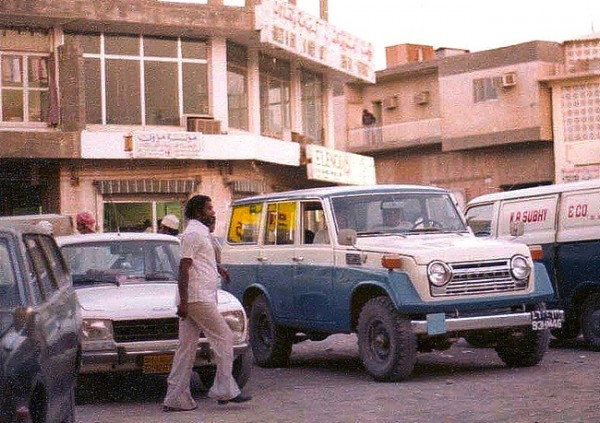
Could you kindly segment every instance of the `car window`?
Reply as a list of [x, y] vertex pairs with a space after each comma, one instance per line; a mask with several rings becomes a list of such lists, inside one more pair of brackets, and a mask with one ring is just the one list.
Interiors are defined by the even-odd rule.
[[241, 205], [233, 207], [231, 219], [227, 236], [227, 241], [232, 244], [247, 243], [257, 243], [258, 241], [260, 219], [262, 211], [262, 204], [251, 204], [249, 205]]
[[9, 246], [7, 240], [0, 240], [0, 309], [11, 309], [18, 305], [19, 301], [19, 296], [16, 277], [13, 260], [10, 254]]
[[112, 240], [84, 243], [65, 244], [61, 248], [62, 252], [71, 269], [74, 286], [113, 283], [119, 284], [126, 283], [142, 283], [148, 281], [161, 281], [175, 283], [176, 281], [180, 256], [179, 244], [175, 242], [168, 242], [156, 240]]
[[279, 245], [294, 244], [295, 236], [297, 208], [296, 202], [282, 202], [269, 204], [267, 208], [267, 222], [265, 226], [264, 245]]
[[301, 242], [303, 244], [327, 244], [330, 242], [322, 204], [318, 201], [301, 202], [302, 212], [302, 229], [301, 233], [302, 237]]
[[466, 213], [466, 219], [468, 225], [476, 236], [487, 236], [491, 235], [491, 228], [493, 213], [493, 204], [484, 204], [486, 205], [474, 206], [469, 208]]
[[51, 269], [50, 268], [49, 261], [41, 245], [40, 237], [37, 235], [25, 235], [24, 238], [30, 263], [35, 274], [38, 283], [41, 288], [41, 291], [43, 298], [49, 298], [58, 290], [58, 286], [55, 280]]
[[49, 261], [50, 267], [59, 285], [63, 286], [69, 284], [70, 282], [68, 275], [68, 270], [65, 262], [61, 255], [59, 250], [52, 238], [44, 235], [39, 238], [45, 254]]

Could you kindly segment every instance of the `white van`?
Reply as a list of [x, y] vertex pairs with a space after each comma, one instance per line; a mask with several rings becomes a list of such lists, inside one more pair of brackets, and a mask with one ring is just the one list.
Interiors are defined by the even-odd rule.
[[532, 247], [539, 245], [539, 260], [544, 263], [550, 275], [557, 297], [555, 306], [565, 310], [565, 322], [562, 328], [552, 330], [553, 335], [561, 339], [573, 339], [582, 332], [585, 339], [592, 348], [600, 350], [600, 180], [594, 180], [537, 187], [485, 195], [472, 199], [467, 205], [466, 214], [467, 222], [477, 236], [521, 241]]

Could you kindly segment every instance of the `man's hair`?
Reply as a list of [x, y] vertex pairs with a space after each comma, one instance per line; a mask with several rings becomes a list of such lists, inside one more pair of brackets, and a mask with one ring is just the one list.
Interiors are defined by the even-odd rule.
[[196, 219], [199, 212], [203, 212], [205, 207], [206, 203], [212, 201], [210, 197], [203, 195], [195, 195], [187, 201], [185, 208], [184, 214], [187, 219]]

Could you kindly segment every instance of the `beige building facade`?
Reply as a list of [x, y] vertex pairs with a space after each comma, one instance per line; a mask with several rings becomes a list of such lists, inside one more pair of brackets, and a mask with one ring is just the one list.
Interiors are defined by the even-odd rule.
[[[484, 193], [552, 183], [555, 176], [554, 164], [551, 89], [539, 80], [554, 74], [557, 65], [563, 62], [563, 49], [560, 43], [534, 41], [517, 45], [475, 53], [445, 48], [435, 50], [429, 46], [405, 44], [387, 48], [387, 68], [376, 73], [377, 83], [350, 83], [346, 88], [346, 99], [343, 110], [344, 116], [337, 121], [345, 121], [347, 149], [352, 152], [374, 155], [378, 183], [411, 183], [441, 186], [451, 189], [464, 201]], [[364, 127], [361, 120], [362, 109], [371, 110], [378, 122], [372, 127]]]
[[335, 149], [333, 86], [355, 81], [373, 82], [372, 45], [327, 23], [328, 1], [320, 0], [320, 16], [313, 16], [298, 8], [295, 1], [269, 0], [247, 0], [243, 6], [229, 6], [222, 0], [208, 0], [205, 5], [149, 0], [120, 0], [105, 2], [59, 0], [28, 2], [5, 0], [0, 5], [0, 215], [49, 212], [73, 215], [84, 208], [94, 212], [100, 230], [156, 230], [158, 220], [167, 213], [181, 214], [182, 204], [193, 194], [204, 193], [213, 197], [221, 226], [231, 199], [258, 193], [342, 183], [375, 182], [373, 158]]

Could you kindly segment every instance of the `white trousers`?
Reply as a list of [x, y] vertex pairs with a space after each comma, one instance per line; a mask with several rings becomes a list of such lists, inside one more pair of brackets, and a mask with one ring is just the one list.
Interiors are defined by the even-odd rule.
[[196, 355], [200, 331], [203, 331], [209, 342], [213, 351], [217, 368], [214, 382], [208, 393], [210, 398], [227, 400], [235, 397], [240, 394], [239, 388], [232, 375], [233, 359], [233, 333], [218, 310], [216, 302], [196, 302], [188, 304], [188, 315], [186, 319], [179, 319], [179, 346], [174, 356], [172, 368], [167, 380], [168, 384], [167, 393], [163, 402], [165, 406], [183, 409], [191, 409], [196, 407], [196, 403], [191, 394], [190, 387], [191, 376]]

